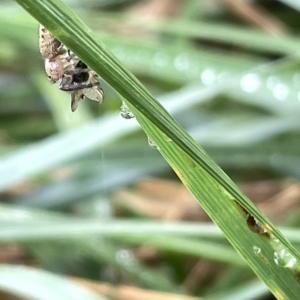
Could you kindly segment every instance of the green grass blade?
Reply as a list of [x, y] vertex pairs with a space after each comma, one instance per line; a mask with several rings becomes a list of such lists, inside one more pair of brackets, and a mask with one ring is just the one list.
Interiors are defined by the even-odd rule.
[[[195, 196], [209, 215], [222, 230], [227, 238], [255, 272], [268, 286], [277, 298], [297, 299], [299, 292], [299, 284], [298, 280], [300, 259], [299, 254], [268, 221], [265, 217], [260, 214], [250, 202], [246, 199], [232, 182], [212, 160], [192, 139], [183, 129], [150, 94], [129, 71], [128, 72], [111, 53], [107, 51], [105, 46], [98, 42], [89, 28], [84, 25], [73, 12], [68, 9], [60, 0], [41, 0], [37, 2], [33, 0], [17, 0], [17, 2], [46, 27], [60, 40], [100, 75], [124, 97], [147, 135], [155, 142], [161, 153], [175, 171], [181, 180]], [[267, 230], [268, 234], [263, 235], [252, 232], [247, 225], [245, 215], [241, 210], [240, 205], [245, 210], [259, 228]]]
[[212, 41], [222, 42], [236, 45], [259, 51], [265, 51], [263, 52], [286, 54], [297, 53], [299, 48], [299, 43], [297, 37], [291, 36], [275, 36], [256, 30], [252, 30], [245, 28], [239, 28], [236, 26], [232, 26], [224, 24], [213, 24], [205, 22], [169, 21], [168, 22], [164, 22], [144, 24], [141, 26], [160, 32], [191, 38], [200, 38]]
[[[130, 72], [124, 68], [121, 64], [111, 53], [106, 50], [106, 47], [96, 40], [91, 31], [83, 22], [59, 0], [41, 1], [37, 4], [34, 0], [28, 0], [24, 1], [16, 1], [21, 5], [40, 22], [44, 25], [60, 40], [99, 74], [112, 86], [140, 112], [148, 119], [182, 150], [189, 158], [197, 163], [228, 191], [235, 198], [239, 201], [245, 202], [244, 198], [231, 181], [223, 172], [206, 154], [184, 130], [165, 110]], [[244, 203], [246, 209], [253, 212], [253, 206]]]
[[268, 296], [268, 291], [265, 285], [260, 282], [254, 281], [256, 282], [247, 282], [246, 284], [240, 285], [233, 289], [224, 293], [224, 292], [209, 296], [204, 299], [207, 300], [242, 300], [240, 299], [247, 300], [252, 300], [261, 299], [262, 297], [266, 297], [267, 294]]
[[300, 3], [298, 1], [290, 0], [278, 0], [281, 2], [299, 11], [300, 11]]
[[[4, 204], [0, 204], [0, 224], [2, 228], [0, 232], [0, 243], [5, 243], [14, 241], [19, 242], [51, 240], [58, 240], [64, 237], [64, 239], [73, 239], [91, 236], [115, 237], [120, 235], [124, 236], [147, 235], [165, 235], [169, 236], [173, 235], [180, 236], [198, 237], [203, 239], [208, 238], [219, 240], [224, 238], [219, 228], [212, 224], [208, 223], [203, 223], [173, 222], [163, 223], [156, 221], [131, 221], [119, 219], [118, 220], [100, 221], [97, 219], [74, 219], [58, 213], [28, 208], [18, 208]], [[289, 240], [290, 242], [300, 244], [300, 238], [299, 229], [284, 227], [279, 228]], [[48, 227], [49, 222], [53, 225]]]
[[60, 276], [57, 276], [44, 271], [22, 266], [18, 266], [0, 265], [0, 288], [2, 291], [30, 299], [45, 300], [51, 299], [62, 300], [103, 300], [107, 299], [88, 291], [78, 287]]
[[[291, 246], [286, 243], [277, 233], [274, 228], [271, 234], [264, 237], [261, 235], [251, 233], [244, 217], [239, 211], [238, 207], [234, 206], [234, 200], [227, 194], [222, 189], [206, 172], [184, 154], [182, 150], [177, 148], [172, 141], [166, 139], [164, 134], [155, 128], [155, 124], [150, 124], [132, 108], [143, 128], [151, 138], [158, 146], [161, 153], [172, 167], [182, 181], [196, 197], [204, 209], [215, 223], [220, 227], [224, 234], [240, 254], [244, 256], [250, 266], [256, 273], [268, 286], [274, 294], [283, 294], [288, 295], [293, 299], [299, 291], [299, 284], [297, 280], [298, 269], [296, 261], [298, 253], [293, 251]], [[293, 272], [290, 271], [286, 272], [288, 268], [281, 268], [274, 262], [274, 258], [282, 251], [287, 254], [287, 265], [290, 261], [289, 256], [292, 252], [292, 259], [295, 263], [293, 266]], [[264, 219], [264, 225], [269, 226], [268, 221], [257, 212], [253, 214], [256, 218], [259, 216]], [[280, 283], [277, 276], [282, 272], [285, 279]], [[294, 287], [290, 288], [291, 283], [294, 282]], [[280, 243], [276, 243], [280, 240]]]

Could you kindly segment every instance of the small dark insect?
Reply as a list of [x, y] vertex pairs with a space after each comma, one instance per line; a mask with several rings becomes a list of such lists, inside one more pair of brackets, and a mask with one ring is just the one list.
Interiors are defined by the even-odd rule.
[[71, 110], [74, 111], [77, 109], [79, 101], [85, 98], [85, 97], [98, 102], [101, 104], [104, 97], [104, 92], [100, 84], [97, 79], [98, 75], [93, 71], [89, 69], [85, 63], [75, 58], [75, 55], [73, 54], [44, 27], [45, 26], [40, 25], [39, 32], [39, 46], [41, 55], [45, 58], [45, 70], [50, 81], [54, 83], [58, 82], [60, 89], [71, 93]]

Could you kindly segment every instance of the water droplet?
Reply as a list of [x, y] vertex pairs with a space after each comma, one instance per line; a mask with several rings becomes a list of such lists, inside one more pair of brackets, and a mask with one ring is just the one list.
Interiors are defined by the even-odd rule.
[[158, 146], [148, 137], [148, 144], [152, 149], [159, 150]]
[[292, 80], [294, 85], [297, 86], [299, 86], [300, 84], [300, 73], [298, 72], [296, 73], [295, 73]]
[[259, 256], [261, 253], [261, 248], [257, 246], [253, 246], [253, 251], [255, 255]]
[[267, 258], [263, 253], [261, 248], [255, 245], [252, 248], [254, 253], [265, 265], [269, 265], [269, 262]]
[[175, 68], [180, 71], [183, 71], [189, 69], [189, 60], [187, 56], [185, 55], [181, 55], [177, 57], [176, 56], [174, 63]]
[[167, 65], [168, 63], [168, 58], [169, 58], [167, 54], [163, 52], [160, 52], [156, 53], [153, 59], [153, 64], [157, 67], [163, 67]]
[[300, 100], [300, 90], [297, 94], [297, 98], [299, 102]]
[[134, 115], [133, 114], [128, 108], [125, 104], [126, 103], [122, 103], [122, 105], [120, 109], [120, 115], [125, 119], [130, 119], [134, 118]]
[[266, 82], [266, 85], [268, 89], [273, 90], [274, 87], [280, 82], [278, 78], [274, 76], [270, 76], [270, 78], [269, 76]]
[[203, 83], [203, 84], [208, 85], [210, 85], [214, 83], [216, 79], [217, 75], [216, 77], [216, 72], [212, 69], [206, 69], [202, 72], [201, 77], [201, 79]]
[[283, 84], [280, 84], [280, 83], [276, 85], [273, 89], [273, 93], [274, 97], [278, 99], [279, 100], [285, 100], [289, 93], [289, 90], [287, 86]]
[[164, 140], [168, 142], [172, 142], [172, 138], [171, 140], [167, 135], [163, 134]]
[[250, 73], [243, 76], [240, 81], [240, 86], [242, 89], [243, 90], [248, 93], [254, 93], [260, 87], [261, 83], [261, 81], [257, 74], [251, 73]]
[[294, 257], [288, 249], [282, 244], [280, 240], [273, 235], [271, 235], [271, 244], [274, 250], [274, 262], [278, 265], [285, 268], [292, 268], [296, 265], [297, 261], [296, 257]]
[[285, 268], [293, 268], [297, 261], [297, 260], [287, 249], [283, 248], [274, 252], [274, 259], [275, 263]]
[[222, 72], [218, 75], [217, 76], [217, 82], [220, 83], [228, 82], [229, 81], [231, 77], [229, 73], [227, 72]]
[[116, 261], [121, 264], [126, 265], [133, 265], [131, 264], [135, 263], [135, 258], [132, 253], [132, 252], [126, 249], [120, 249], [116, 254]]

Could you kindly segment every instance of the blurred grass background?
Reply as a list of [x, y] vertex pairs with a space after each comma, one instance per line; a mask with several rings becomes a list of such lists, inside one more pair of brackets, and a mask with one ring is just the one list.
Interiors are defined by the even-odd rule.
[[[187, 192], [158, 152], [148, 146], [147, 138], [134, 120], [124, 120], [119, 116], [120, 98], [109, 86], [102, 82], [106, 95], [102, 106], [90, 101], [83, 101], [75, 114], [70, 111], [70, 96], [49, 83], [43, 70], [43, 59], [39, 56], [37, 39], [38, 23], [17, 5], [3, 0], [0, 5], [0, 221], [0, 289], [24, 298], [34, 298], [35, 292], [43, 299], [40, 292], [41, 282], [49, 282], [43, 269], [64, 276], [56, 279], [53, 299], [60, 299], [63, 287], [71, 282], [104, 296], [122, 299], [153, 299], [158, 300], [177, 299], [274, 299], [211, 223], [192, 196]], [[297, 248], [300, 243], [298, 227], [300, 188], [298, 181], [300, 161], [299, 151], [300, 79], [298, 49], [300, 44], [298, 36], [300, 7], [292, 1], [246, 1], [230, 0], [208, 1], [153, 0], [149, 1], [116, 0], [112, 1], [98, 0], [74, 1], [65, 1], [98, 35], [107, 46], [147, 87], [235, 181], [250, 198], [275, 224], [290, 227], [284, 231]], [[26, 275], [32, 294], [28, 294], [18, 283], [18, 278]], [[8, 264], [24, 267], [10, 268]], [[24, 265], [40, 269], [26, 269]], [[81, 299], [90, 299], [85, 295]]]

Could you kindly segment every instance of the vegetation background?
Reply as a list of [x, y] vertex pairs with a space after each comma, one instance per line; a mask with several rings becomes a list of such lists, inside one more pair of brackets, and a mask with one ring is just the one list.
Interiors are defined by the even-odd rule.
[[[10, 293], [22, 298], [58, 299], [101, 299], [108, 296], [123, 299], [221, 299], [274, 299], [225, 240], [157, 151], [149, 147], [147, 138], [134, 120], [124, 120], [118, 115], [122, 100], [105, 82], [101, 82], [106, 93], [103, 105], [84, 100], [74, 114], [70, 109], [70, 96], [49, 83], [43, 69], [43, 61], [38, 52], [38, 23], [16, 4], [8, 0], [0, 3], [0, 189], [0, 243], [0, 289], [7, 293], [1, 297], [11, 299]], [[300, 158], [299, 153], [300, 122], [299, 21], [300, 5], [291, 1], [237, 1], [232, 0], [204, 1], [157, 0], [145, 1], [116, 0], [112, 1], [96, 0], [76, 1], [65, 1], [99, 36], [106, 45], [146, 86], [268, 217], [276, 224], [298, 228], [300, 188], [298, 183]], [[297, 247], [300, 241], [298, 231], [285, 230]], [[59, 274], [64, 277], [53, 276], [43, 270]], [[77, 287], [88, 288], [88, 294]]]

